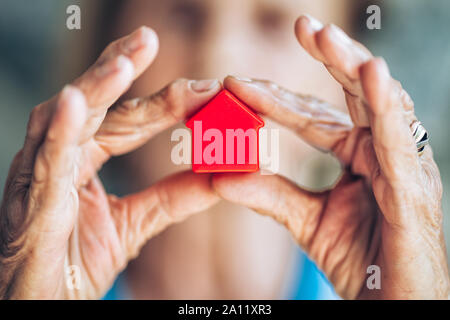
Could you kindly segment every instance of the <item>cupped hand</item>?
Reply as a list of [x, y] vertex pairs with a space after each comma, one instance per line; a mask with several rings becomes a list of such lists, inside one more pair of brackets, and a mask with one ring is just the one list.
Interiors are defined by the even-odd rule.
[[[158, 41], [155, 33], [147, 27], [141, 27], [130, 35], [114, 42], [107, 47], [93, 66], [54, 97], [34, 108], [30, 117], [24, 145], [13, 161], [7, 180], [0, 213], [0, 298], [36, 299], [61, 298], [99, 298], [105, 293], [117, 275], [126, 265], [128, 260], [136, 256], [141, 246], [150, 238], [171, 224], [182, 220], [191, 214], [205, 209], [217, 202], [219, 198], [210, 190], [210, 176], [184, 172], [168, 178], [138, 193], [121, 198], [106, 194], [96, 172], [111, 157], [128, 152], [142, 145], [154, 135], [178, 122], [203, 105], [219, 91], [221, 86], [217, 80], [198, 81], [179, 79], [152, 96], [114, 103], [141, 73], [151, 64], [158, 50]], [[70, 273], [79, 270], [79, 283], [71, 283]]]
[[[343, 87], [350, 116], [315, 98], [292, 93], [270, 82], [230, 77], [225, 79], [224, 86], [255, 110], [290, 128], [306, 141], [317, 148], [331, 152], [342, 162], [344, 174], [331, 190], [320, 192], [306, 191], [279, 175], [239, 174], [213, 176], [213, 185], [218, 194], [230, 201], [247, 206], [261, 213], [272, 217], [286, 226], [299, 244], [324, 272], [343, 298], [430, 299], [449, 298], [449, 280], [445, 245], [443, 236], [441, 203], [442, 189], [439, 172], [433, 158], [431, 149], [428, 145], [419, 157], [410, 125], [416, 120], [412, 101], [397, 81], [393, 80], [383, 59], [373, 57], [365, 47], [350, 38], [341, 30], [333, 25], [324, 26], [312, 17], [302, 16], [296, 21], [295, 32], [300, 43], [309, 54], [323, 63], [330, 73]], [[379, 265], [381, 273], [381, 289], [370, 289], [367, 285], [367, 268], [371, 265]]]

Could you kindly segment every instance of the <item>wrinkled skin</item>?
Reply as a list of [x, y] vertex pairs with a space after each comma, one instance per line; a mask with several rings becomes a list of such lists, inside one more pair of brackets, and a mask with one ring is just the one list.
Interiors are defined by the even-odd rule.
[[[119, 273], [147, 240], [168, 226], [215, 204], [220, 197], [250, 207], [283, 223], [334, 284], [337, 291], [343, 298], [448, 298], [449, 282], [442, 228], [441, 184], [438, 170], [432, 158], [431, 147], [426, 147], [423, 156], [418, 156], [409, 126], [414, 118], [412, 100], [391, 77], [383, 60], [373, 57], [365, 48], [350, 39], [334, 26], [325, 27], [310, 17], [299, 17], [295, 31], [299, 42], [315, 58], [323, 62], [330, 72], [344, 87], [351, 118], [316, 99], [293, 94], [269, 82], [228, 77], [223, 84], [255, 110], [289, 127], [314, 146], [334, 153], [345, 166], [345, 174], [332, 190], [318, 193], [306, 191], [277, 175], [239, 174], [198, 175], [186, 172], [168, 178], [138, 193], [120, 199], [106, 194], [96, 172], [110, 156], [126, 153], [140, 146], [157, 133], [181, 120], [203, 105], [221, 89], [220, 83], [213, 80], [196, 81], [178, 80], [153, 96], [115, 103], [131, 84], [152, 62], [158, 47], [156, 35], [149, 28], [140, 28], [130, 36], [115, 42], [108, 47], [94, 66], [53, 98], [36, 107], [31, 114], [24, 146], [13, 161], [7, 181], [0, 214], [0, 298], [100, 298]], [[372, 264], [380, 266], [382, 275], [381, 290], [366, 290], [366, 267]], [[66, 266], [79, 265], [83, 279], [80, 290], [69, 290], [65, 282]]]
[[[295, 28], [297, 37], [302, 46], [316, 59], [322, 62], [335, 79], [343, 86], [351, 119], [347, 115], [316, 99], [291, 93], [270, 82], [229, 77], [225, 80], [224, 85], [255, 110], [290, 128], [311, 145], [333, 153], [342, 163], [345, 172], [332, 190], [316, 193], [304, 190], [281, 177], [252, 174], [215, 175], [213, 184], [219, 195], [230, 201], [247, 206], [261, 213], [272, 217], [286, 226], [299, 244], [325, 273], [343, 298], [382, 299], [447, 299], [449, 295], [449, 279], [442, 225], [441, 197], [442, 189], [438, 168], [433, 160], [431, 148], [427, 146], [422, 156], [418, 156], [410, 125], [415, 119], [412, 101], [399, 83], [391, 78], [384, 60], [373, 57], [367, 49], [349, 38], [339, 29], [332, 25], [324, 27], [312, 17], [300, 17]], [[378, 265], [381, 271], [381, 290], [369, 290], [366, 285], [367, 269], [371, 265]]]
[[[156, 55], [158, 43], [155, 33], [150, 29], [142, 27], [129, 36], [112, 43], [88, 71], [53, 98], [35, 108], [31, 115], [24, 147], [14, 159], [6, 185], [0, 219], [0, 297], [20, 299], [39, 298], [98, 298], [103, 295], [130, 259], [136, 256], [141, 246], [150, 238], [171, 224], [182, 220], [190, 214], [201, 211], [216, 203], [218, 198], [211, 189], [209, 176], [184, 172], [168, 178], [138, 193], [121, 199], [106, 194], [96, 172], [110, 156], [126, 153], [140, 146], [157, 133], [181, 120], [212, 98], [222, 88], [217, 80], [193, 81], [182, 79], [176, 81], [152, 96], [121, 102], [107, 110], [148, 66]], [[81, 290], [68, 290], [65, 278], [67, 266], [77, 265], [81, 271]]]

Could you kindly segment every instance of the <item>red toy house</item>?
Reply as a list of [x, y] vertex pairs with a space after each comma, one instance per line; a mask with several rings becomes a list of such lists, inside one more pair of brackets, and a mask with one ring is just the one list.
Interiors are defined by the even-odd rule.
[[264, 126], [263, 120], [250, 110], [250, 109], [227, 90], [222, 90], [207, 104], [191, 118], [187, 121], [186, 126], [191, 129], [192, 135], [192, 170], [199, 173], [206, 172], [253, 172], [259, 170], [259, 137], [258, 132], [260, 128]]

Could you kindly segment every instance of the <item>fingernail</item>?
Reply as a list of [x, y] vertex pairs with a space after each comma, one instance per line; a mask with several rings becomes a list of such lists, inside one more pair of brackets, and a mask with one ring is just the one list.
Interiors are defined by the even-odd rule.
[[238, 81], [246, 82], [248, 83], [252, 82], [252, 79], [248, 78], [249, 77], [244, 77], [233, 75], [231, 75], [231, 77]]
[[216, 79], [207, 79], [203, 80], [191, 80], [190, 85], [191, 89], [196, 92], [200, 92], [199, 93], [208, 91], [216, 87], [219, 83], [220, 82]]
[[111, 59], [107, 60], [100, 64], [96, 70], [96, 75], [100, 77], [104, 77], [116, 71], [122, 67], [122, 66], [128, 62], [128, 60], [125, 56], [121, 55], [115, 59]]
[[303, 16], [304, 16], [309, 20], [311, 28], [315, 31], [319, 31], [320, 30], [323, 28], [323, 24], [318, 20], [308, 14], [304, 14]]

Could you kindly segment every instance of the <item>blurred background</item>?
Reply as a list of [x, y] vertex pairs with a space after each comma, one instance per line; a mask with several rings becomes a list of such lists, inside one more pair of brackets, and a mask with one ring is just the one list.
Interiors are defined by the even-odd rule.
[[[41, 0], [32, 2], [25, 0], [1, 0], [0, 7], [0, 191], [2, 191], [10, 163], [23, 142], [29, 113], [34, 106], [50, 97], [85, 70], [109, 41], [126, 34], [142, 23], [154, 28], [160, 36], [161, 49], [153, 71], [128, 95], [140, 95], [152, 92], [176, 77], [222, 77], [228, 74], [239, 74], [252, 77], [269, 78], [289, 88], [304, 93], [313, 94], [344, 107], [342, 95], [339, 87], [325, 72], [323, 67], [309, 58], [295, 42], [293, 31], [293, 20], [302, 13], [309, 13], [326, 23], [335, 23], [365, 45], [375, 54], [385, 58], [394, 77], [401, 82], [414, 101], [418, 117], [431, 134], [431, 142], [444, 184], [444, 220], [447, 248], [450, 248], [450, 194], [450, 142], [450, 2], [445, 0], [406, 0], [380, 1], [338, 0], [308, 1], [256, 1], [174, 1], [109, 1]], [[296, 299], [337, 298], [327, 281], [301, 251], [290, 265], [289, 280], [284, 281], [278, 297]], [[315, 186], [326, 185], [332, 178], [324, 176], [323, 181], [311, 180], [319, 172], [335, 172], [337, 165], [327, 157], [306, 148], [299, 158], [309, 165], [297, 169], [295, 162], [285, 164], [287, 175], [293, 171], [292, 179], [298, 182]], [[117, 172], [113, 169], [135, 159], [131, 156], [115, 160], [101, 172], [107, 190], [119, 194], [131, 192], [160, 177], [156, 174], [148, 173], [146, 182], [137, 180], [138, 173]], [[366, 26], [366, 7], [375, 3], [381, 7], [381, 30], [368, 30]], [[66, 8], [74, 3], [81, 8], [81, 30], [68, 30], [66, 26]], [[224, 37], [205, 36], [200, 37], [208, 17], [214, 20], [215, 32], [234, 32], [236, 36]], [[172, 170], [164, 167], [168, 150], [154, 160], [155, 171], [166, 173]], [[169, 69], [177, 62], [177, 51], [192, 50], [182, 58], [188, 67], [179, 67], [176, 72]], [[257, 62], [270, 68], [247, 67], [246, 54], [254, 56]], [[267, 54], [274, 57], [270, 60], [253, 49], [256, 44], [268, 48]], [[107, 298], [124, 298], [127, 294], [114, 292], [121, 283], [117, 283]], [[153, 147], [171, 143], [168, 135], [162, 135]], [[301, 60], [303, 64], [290, 70], [286, 59]], [[246, 18], [242, 14], [253, 9], [257, 13]], [[249, 32], [250, 22], [259, 29]], [[244, 40], [245, 35], [255, 38], [254, 42]], [[194, 42], [203, 45], [185, 49]], [[138, 151], [140, 158], [145, 157], [145, 151]], [[209, 3], [215, 2], [215, 9], [211, 9]], [[214, 42], [216, 47], [203, 46]], [[223, 17], [225, 26], [218, 24]], [[207, 53], [197, 54], [199, 48]], [[310, 78], [309, 72], [319, 75]], [[146, 173], [145, 163], [140, 165]]]

